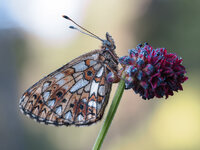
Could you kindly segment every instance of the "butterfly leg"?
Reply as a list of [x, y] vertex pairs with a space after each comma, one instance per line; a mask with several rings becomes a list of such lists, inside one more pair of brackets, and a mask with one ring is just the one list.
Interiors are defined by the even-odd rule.
[[113, 70], [108, 73], [106, 78], [108, 82], [113, 83], [118, 83], [119, 82], [121, 77], [120, 76], [116, 71]]

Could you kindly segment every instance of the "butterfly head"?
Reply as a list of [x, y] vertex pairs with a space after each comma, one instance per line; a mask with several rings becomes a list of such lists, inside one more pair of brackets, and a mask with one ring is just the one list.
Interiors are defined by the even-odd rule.
[[107, 32], [106, 35], [106, 40], [103, 40], [103, 43], [102, 48], [106, 49], [107, 50], [114, 50], [116, 47], [113, 39], [111, 35]]

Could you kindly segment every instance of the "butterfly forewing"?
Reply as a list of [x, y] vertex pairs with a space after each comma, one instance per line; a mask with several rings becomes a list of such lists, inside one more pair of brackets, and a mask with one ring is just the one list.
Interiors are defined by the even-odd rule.
[[25, 92], [21, 98], [20, 103], [20, 107], [23, 112], [33, 118], [40, 122], [43, 122], [47, 124], [62, 125], [88, 125], [93, 123], [101, 119], [108, 101], [111, 89], [111, 83], [106, 82], [106, 78], [107, 74], [111, 71], [116, 72], [117, 64], [111, 61], [110, 55], [107, 51], [99, 50], [95, 50], [95, 51], [88, 53], [77, 58], [45, 77], [35, 84]]

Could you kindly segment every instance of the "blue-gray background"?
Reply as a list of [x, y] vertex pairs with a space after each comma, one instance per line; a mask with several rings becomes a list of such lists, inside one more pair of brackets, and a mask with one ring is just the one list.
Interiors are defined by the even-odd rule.
[[[18, 101], [23, 92], [38, 80], [79, 55], [100, 47], [101, 43], [94, 39], [67, 28], [71, 23], [61, 17], [64, 14], [68, 15], [83, 26], [101, 37], [105, 36], [106, 30], [114, 37], [117, 47], [117, 55], [122, 56], [127, 54], [128, 49], [133, 48], [139, 43], [148, 42], [154, 47], [166, 47], [168, 51], [176, 53], [183, 58], [188, 73], [189, 79], [183, 86], [184, 90], [177, 93], [172, 97], [167, 100], [163, 99], [155, 99], [148, 101], [143, 100], [131, 90], [125, 92], [102, 148], [106, 150], [130, 150], [134, 149], [145, 150], [196, 150], [200, 149], [200, 100], [199, 96], [200, 85], [199, 74], [200, 52], [199, 48], [200, 38], [200, 1], [196, 0], [127, 0], [109, 1], [105, 0], [97, 1], [87, 0], [83, 1], [75, 0], [54, 0], [50, 1], [44, 0], [0, 0], [0, 150], [23, 150], [27, 149], [32, 150], [42, 150], [47, 149], [68, 150], [91, 149], [94, 143], [103, 121], [88, 127], [56, 127], [39, 124], [21, 114], [18, 108]], [[117, 85], [113, 85], [112, 98]]]

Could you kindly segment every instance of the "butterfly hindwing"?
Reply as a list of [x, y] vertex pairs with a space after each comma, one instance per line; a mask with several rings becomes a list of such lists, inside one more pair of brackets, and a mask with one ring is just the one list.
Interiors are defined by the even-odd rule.
[[88, 125], [93, 123], [101, 119], [108, 101], [111, 89], [111, 84], [106, 81], [106, 77], [110, 70], [108, 65], [104, 61], [102, 58], [102, 50], [95, 50], [95, 51], [88, 53], [77, 58], [73, 60], [59, 69], [49, 75], [45, 77], [35, 84], [25, 92], [20, 101], [20, 107], [23, 112], [33, 118], [40, 122], [43, 122], [47, 124], [64, 125], [70, 125], [74, 124], [78, 126], [81, 125]]

